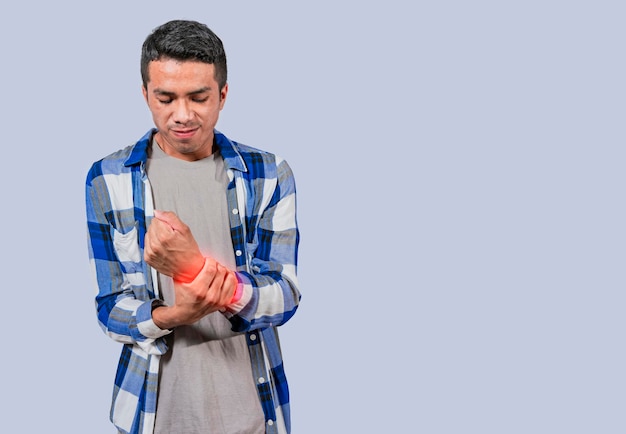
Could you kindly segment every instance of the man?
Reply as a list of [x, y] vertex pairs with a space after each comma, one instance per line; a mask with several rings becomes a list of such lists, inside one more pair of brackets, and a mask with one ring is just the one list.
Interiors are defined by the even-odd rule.
[[296, 220], [296, 195], [293, 174], [285, 161], [268, 153], [232, 141], [214, 129], [228, 93], [226, 58], [221, 40], [206, 26], [194, 21], [173, 20], [157, 28], [144, 41], [141, 61], [142, 91], [156, 126], [134, 144], [93, 163], [86, 180], [86, 201], [90, 262], [98, 285], [96, 304], [99, 324], [108, 336], [124, 344], [114, 385], [111, 419], [120, 433], [290, 433], [289, 397], [276, 327], [291, 319], [300, 301], [296, 272], [299, 236]]

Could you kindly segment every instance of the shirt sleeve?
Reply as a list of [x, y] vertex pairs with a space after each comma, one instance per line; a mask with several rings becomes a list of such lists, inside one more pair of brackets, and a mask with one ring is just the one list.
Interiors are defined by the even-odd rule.
[[287, 162], [283, 160], [276, 165], [276, 179], [273, 183], [255, 180], [254, 185], [263, 185], [263, 192], [255, 191], [256, 196], [262, 195], [269, 198], [259, 211], [246, 220], [249, 224], [247, 230], [254, 241], [246, 246], [249, 267], [246, 271], [239, 270], [236, 274], [242, 293], [241, 298], [226, 309], [225, 314], [231, 322], [234, 331], [244, 331], [282, 325], [293, 316], [298, 307], [301, 296], [298, 288], [297, 271], [297, 260], [299, 240], [299, 233], [296, 216], [296, 192], [294, 176]]
[[[148, 269], [144, 261], [139, 241], [139, 230], [134, 215], [135, 210], [132, 204], [132, 193], [113, 191], [129, 183], [130, 174], [102, 174], [102, 162], [95, 163], [88, 173], [86, 181], [86, 199], [87, 231], [90, 267], [95, 278], [97, 293], [95, 299], [98, 323], [105, 333], [114, 340], [126, 344], [137, 345], [149, 354], [162, 354], [167, 351], [167, 346], [163, 337], [172, 331], [161, 330], [152, 320], [152, 309], [163, 302], [156, 298], [147, 281]], [[112, 198], [116, 194], [120, 197], [130, 196], [131, 206], [116, 207]]]

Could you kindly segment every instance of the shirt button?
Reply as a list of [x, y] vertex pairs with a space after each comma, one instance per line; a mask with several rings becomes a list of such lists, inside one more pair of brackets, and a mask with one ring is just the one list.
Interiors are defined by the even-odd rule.
[[267, 423], [270, 427], [271, 426], [274, 424], [274, 421], [270, 419], [270, 420], [267, 421]]
[[239, 211], [238, 212], [238, 208], [237, 210], [236, 208], [232, 210], [232, 213], [235, 215], [237, 215]]
[[263, 384], [265, 381], [266, 380], [262, 377], [259, 377], [258, 380], [259, 384]]
[[253, 334], [251, 335], [250, 336], [250, 340], [255, 341], [257, 337], [255, 336], [257, 335]]
[[242, 251], [240, 250], [236, 250], [235, 252], [236, 256], [240, 256], [242, 255]]

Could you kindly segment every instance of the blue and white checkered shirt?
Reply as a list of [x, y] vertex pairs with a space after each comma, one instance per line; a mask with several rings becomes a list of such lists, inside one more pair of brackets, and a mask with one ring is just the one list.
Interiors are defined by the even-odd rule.
[[[117, 428], [124, 433], [152, 433], [154, 426], [160, 356], [168, 350], [164, 336], [171, 332], [157, 327], [150, 317], [153, 307], [162, 303], [158, 291], [156, 272], [143, 259], [144, 237], [153, 215], [152, 191], [145, 170], [151, 138], [156, 130], [151, 130], [135, 144], [112, 154], [93, 164], [86, 178], [86, 205], [90, 264], [97, 282], [96, 304], [98, 321], [104, 332], [113, 339], [124, 344], [116, 374], [110, 418]], [[224, 312], [234, 331], [245, 332], [260, 401], [265, 415], [267, 433], [290, 433], [289, 395], [276, 327], [285, 323], [296, 312], [300, 299], [296, 273], [299, 236], [296, 220], [296, 194], [294, 178], [288, 163], [274, 155], [232, 141], [215, 130], [215, 142], [219, 149], [230, 181], [227, 190], [231, 232], [237, 267], [236, 275], [243, 288], [243, 297]]]

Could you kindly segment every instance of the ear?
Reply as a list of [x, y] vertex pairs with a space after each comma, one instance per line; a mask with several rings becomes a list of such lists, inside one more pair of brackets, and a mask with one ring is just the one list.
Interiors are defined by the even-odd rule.
[[228, 92], [228, 83], [226, 83], [220, 91], [220, 107], [219, 105], [220, 110], [222, 110], [224, 106]]
[[147, 104], [148, 102], [148, 96], [146, 87], [142, 84], [142, 93], [146, 102]]

